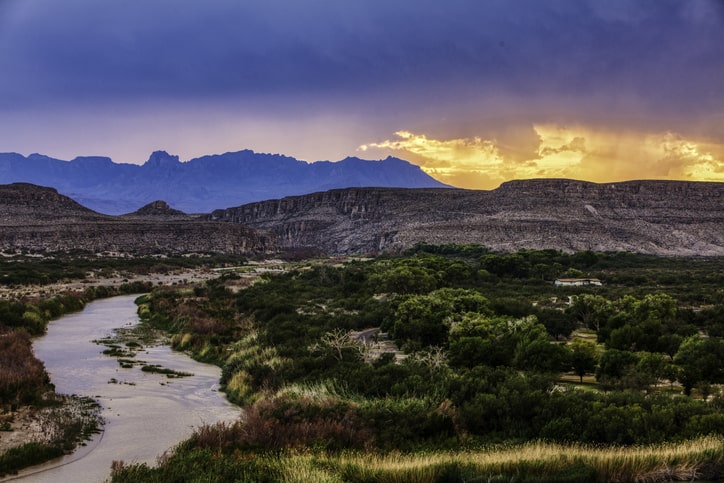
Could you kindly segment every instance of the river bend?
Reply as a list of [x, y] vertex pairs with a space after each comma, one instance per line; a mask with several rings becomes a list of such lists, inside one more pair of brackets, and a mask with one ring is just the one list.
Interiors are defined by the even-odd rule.
[[73, 454], [22, 472], [12, 480], [18, 481], [49, 482], [67, 481], [96, 483], [109, 479], [111, 463], [115, 460], [155, 464], [159, 456], [190, 435], [194, 428], [203, 424], [234, 420], [241, 413], [218, 391], [219, 367], [197, 362], [183, 354], [174, 352], [167, 346], [148, 347], [138, 352], [135, 358], [178, 371], [192, 373], [192, 377], [168, 379], [165, 375], [142, 372], [139, 365], [127, 369], [121, 368], [116, 358], [101, 354], [106, 347], [92, 342], [113, 335], [113, 330], [139, 323], [134, 302], [135, 296], [120, 296], [89, 303], [82, 312], [67, 315], [50, 323], [46, 335], [34, 341], [35, 354], [45, 365], [57, 392], [92, 397], [100, 403], [105, 424], [103, 432]]

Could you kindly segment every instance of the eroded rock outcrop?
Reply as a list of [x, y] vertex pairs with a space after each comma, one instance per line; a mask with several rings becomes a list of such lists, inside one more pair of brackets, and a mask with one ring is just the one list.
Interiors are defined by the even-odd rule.
[[91, 211], [53, 189], [22, 183], [0, 186], [0, 249], [7, 251], [20, 249], [51, 252], [81, 250], [86, 252], [142, 255], [160, 253], [168, 254], [199, 253], [252, 254], [276, 250], [275, 236], [242, 225], [218, 223], [195, 218], [173, 209], [163, 202], [155, 202], [128, 216], [114, 216], [104, 215]]
[[292, 248], [315, 246], [332, 253], [398, 252], [419, 242], [436, 243], [478, 243], [498, 250], [511, 251], [523, 248], [552, 248], [564, 250], [629, 251], [662, 255], [691, 256], [724, 256], [724, 183], [665, 181], [636, 181], [600, 184], [564, 179], [509, 181], [493, 191], [438, 189], [390, 189], [372, 188], [336, 190], [244, 205], [236, 208], [215, 211], [207, 219], [237, 223], [274, 232], [281, 247]]

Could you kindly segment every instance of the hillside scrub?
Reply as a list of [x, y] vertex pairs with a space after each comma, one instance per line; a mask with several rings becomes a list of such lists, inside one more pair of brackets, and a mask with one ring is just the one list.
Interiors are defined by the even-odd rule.
[[215, 255], [211, 256], [165, 256], [161, 258], [153, 257], [123, 257], [95, 256], [90, 253], [62, 253], [48, 254], [38, 257], [31, 253], [0, 257], [0, 284], [5, 286], [34, 284], [45, 285], [66, 280], [82, 280], [93, 281], [89, 274], [100, 277], [116, 274], [133, 274], [142, 275], [167, 273], [174, 270], [207, 267], [234, 266], [242, 264], [246, 260], [238, 256]]
[[[222, 450], [216, 460], [223, 473], [246, 455], [269, 451], [320, 451], [326, 454], [354, 450], [374, 453], [468, 451], [532, 441], [565, 444], [630, 446], [680, 443], [706, 435], [719, 439], [724, 433], [724, 403], [719, 384], [723, 383], [724, 352], [719, 351], [723, 332], [721, 278], [722, 259], [684, 261], [626, 254], [579, 253], [570, 255], [550, 250], [497, 254], [476, 246], [419, 247], [404, 256], [360, 260], [299, 263], [283, 274], [266, 275], [242, 291], [227, 290], [232, 273], [189, 291], [159, 288], [139, 302], [143, 322], [169, 332], [175, 348], [222, 367], [222, 384], [230, 399], [244, 406], [251, 419], [228, 427], [206, 428], [205, 445], [181, 456], [194, 460], [206, 451]], [[603, 286], [555, 287], [555, 277], [576, 273], [602, 280]], [[455, 475], [465, 475], [470, 462], [452, 464]], [[570, 471], [594, 471], [587, 461]]]
[[27, 332], [20, 330], [7, 330], [0, 333], [0, 405], [14, 405], [30, 403], [38, 399], [49, 383], [49, 378], [41, 361], [34, 357], [31, 345], [31, 340]]

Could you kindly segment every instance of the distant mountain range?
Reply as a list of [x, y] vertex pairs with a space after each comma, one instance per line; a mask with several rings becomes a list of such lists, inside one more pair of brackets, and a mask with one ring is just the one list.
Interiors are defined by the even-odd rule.
[[173, 208], [188, 213], [207, 213], [213, 210], [252, 202], [322, 191], [336, 188], [367, 187], [433, 188], [446, 186], [427, 175], [417, 166], [403, 160], [391, 157], [380, 161], [369, 161], [351, 157], [337, 162], [321, 162], [309, 163], [285, 156], [255, 153], [249, 150], [205, 156], [184, 162], [164, 151], [155, 151], [144, 165], [116, 164], [108, 157], [79, 157], [68, 162], [34, 153], [27, 157], [14, 153], [0, 153], [0, 184], [22, 182], [52, 187], [83, 205], [97, 212], [114, 215], [132, 212], [155, 200], [164, 200]]

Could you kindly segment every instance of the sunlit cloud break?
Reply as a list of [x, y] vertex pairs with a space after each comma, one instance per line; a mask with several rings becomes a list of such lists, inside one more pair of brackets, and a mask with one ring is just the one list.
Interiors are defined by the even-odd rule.
[[401, 156], [420, 166], [425, 172], [442, 181], [458, 187], [474, 189], [493, 189], [506, 180], [538, 178], [570, 178], [601, 182], [610, 182], [637, 179], [658, 179], [712, 181], [724, 181], [724, 144], [689, 139], [676, 132], [647, 133], [592, 129], [585, 126], [567, 126], [555, 124], [533, 124], [532, 131], [538, 138], [538, 150], [517, 159], [505, 154], [496, 140], [479, 137], [447, 139], [436, 139], [407, 131], [396, 131], [397, 139], [366, 144], [359, 147], [360, 151], [381, 150]]

